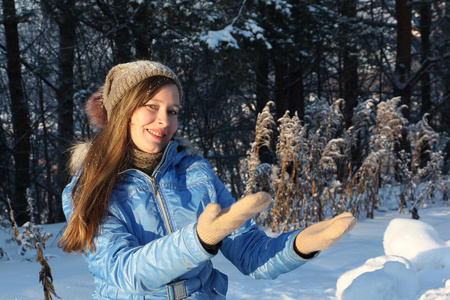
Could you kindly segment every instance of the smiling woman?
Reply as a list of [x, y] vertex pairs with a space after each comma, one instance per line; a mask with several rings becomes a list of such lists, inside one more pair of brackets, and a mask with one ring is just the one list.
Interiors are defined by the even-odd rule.
[[63, 192], [63, 205], [68, 225], [58, 245], [67, 253], [83, 253], [95, 280], [96, 290], [92, 297], [97, 299], [224, 299], [228, 288], [227, 276], [214, 268], [211, 260], [220, 250], [241, 272], [257, 279], [272, 279], [300, 266], [317, 255], [320, 250], [330, 247], [353, 227], [355, 220], [351, 214], [344, 214], [331, 220], [313, 225], [302, 231], [287, 232], [276, 238], [269, 238], [251, 218], [268, 207], [271, 201], [270, 195], [262, 192], [247, 196], [236, 202], [215, 174], [207, 160], [196, 155], [197, 151], [187, 142], [174, 138], [178, 123], [177, 117], [182, 96], [181, 84], [173, 71], [160, 63], [148, 61], [138, 61], [115, 66], [108, 73], [102, 93], [96, 93], [89, 101], [88, 107], [98, 107], [89, 111], [91, 120], [103, 120], [103, 127], [93, 140], [76, 145], [72, 150], [72, 180]]

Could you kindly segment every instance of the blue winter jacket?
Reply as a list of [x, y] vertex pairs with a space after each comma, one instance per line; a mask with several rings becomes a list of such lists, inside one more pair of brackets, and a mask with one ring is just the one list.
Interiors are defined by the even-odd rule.
[[[93, 295], [93, 299], [175, 299], [174, 294], [186, 293], [188, 299], [224, 299], [227, 291], [227, 276], [213, 268], [211, 260], [215, 256], [205, 251], [196, 234], [196, 221], [208, 203], [219, 203], [223, 209], [236, 202], [214, 173], [208, 161], [198, 156], [188, 156], [185, 149], [178, 149], [178, 144], [172, 140], [167, 147], [161, 162], [151, 177], [138, 170], [130, 169], [118, 175], [115, 186], [111, 194], [107, 217], [102, 225], [94, 242], [95, 252], [87, 252], [85, 258], [94, 277], [96, 290]], [[300, 266], [306, 262], [295, 253], [293, 244], [297, 232], [286, 233], [274, 238], [270, 238], [258, 228], [254, 220], [250, 220], [240, 228], [224, 239], [220, 251], [243, 273], [257, 279], [273, 279]], [[75, 176], [63, 192], [63, 206], [67, 218], [69, 218], [71, 205], [71, 192], [77, 178]]]

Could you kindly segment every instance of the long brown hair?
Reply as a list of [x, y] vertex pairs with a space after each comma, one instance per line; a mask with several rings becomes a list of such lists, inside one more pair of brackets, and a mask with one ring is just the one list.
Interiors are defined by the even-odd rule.
[[68, 225], [58, 244], [66, 253], [85, 253], [86, 246], [91, 252], [95, 250], [93, 240], [105, 216], [110, 196], [114, 186], [117, 174], [131, 166], [132, 156], [132, 142], [128, 132], [128, 125], [135, 110], [146, 103], [151, 95], [160, 87], [169, 83], [175, 83], [169, 77], [155, 76], [143, 80], [127, 93], [112, 111], [109, 121], [92, 141], [88, 151], [81, 165], [79, 177], [72, 191], [72, 208]]

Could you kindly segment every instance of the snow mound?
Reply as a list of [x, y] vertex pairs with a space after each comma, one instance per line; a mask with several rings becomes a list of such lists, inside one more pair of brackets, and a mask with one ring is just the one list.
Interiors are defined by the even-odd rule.
[[418, 300], [446, 300], [450, 299], [450, 280], [447, 280], [444, 288], [430, 290], [424, 293]]
[[412, 262], [416, 269], [420, 271], [427, 268], [436, 269], [444, 268], [445, 265], [450, 266], [449, 262], [450, 258], [450, 249], [443, 240], [439, 238], [438, 234], [435, 228], [419, 220], [405, 219], [393, 219], [385, 231], [383, 243], [386, 255], [396, 255], [404, 257]]
[[437, 274], [444, 274], [445, 287], [429, 289], [421, 296], [419, 300], [438, 299], [450, 299], [450, 241], [445, 242], [439, 236], [435, 228], [419, 220], [405, 219], [392, 219], [384, 233], [383, 245], [386, 256], [381, 256], [367, 260], [362, 266], [344, 273], [337, 281], [336, 298], [342, 300], [362, 299], [360, 295], [364, 295], [364, 300], [397, 300], [418, 299], [420, 290], [429, 287], [422, 286], [427, 280], [418, 280], [424, 277], [433, 277], [433, 271]]
[[345, 273], [338, 279], [337, 283], [336, 298], [344, 300], [361, 299], [361, 295], [364, 295], [364, 300], [378, 300], [411, 299], [419, 290], [419, 282], [415, 274], [415, 268], [407, 259], [397, 256], [380, 256], [366, 261], [364, 265]]

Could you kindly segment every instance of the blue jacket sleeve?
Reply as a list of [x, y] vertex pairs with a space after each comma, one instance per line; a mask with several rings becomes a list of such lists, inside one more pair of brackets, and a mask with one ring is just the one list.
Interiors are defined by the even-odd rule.
[[[229, 260], [244, 274], [256, 279], [275, 279], [280, 275], [296, 269], [308, 261], [300, 257], [294, 250], [294, 242], [299, 230], [291, 232], [284, 233], [275, 238], [270, 238], [260, 229], [253, 219], [251, 219], [223, 240], [223, 244], [221, 250], [225, 257]], [[216, 191], [221, 203], [222, 208], [229, 206], [235, 201], [218, 178], [216, 184]]]
[[268, 237], [264, 232], [260, 230], [252, 219], [243, 226], [229, 236], [224, 240], [221, 250], [226, 258], [230, 260], [243, 274], [248, 275], [255, 279], [275, 279], [280, 275], [291, 271], [299, 267], [308, 261], [295, 253], [294, 246], [295, 237], [299, 231], [284, 233], [275, 238]]
[[[127, 293], [138, 295], [148, 295], [156, 292], [175, 279], [210, 260], [213, 256], [204, 250], [197, 236], [194, 223], [170, 234], [157, 239], [144, 245], [140, 245], [135, 237], [127, 231], [119, 215], [115, 215], [114, 208], [110, 208], [107, 218], [101, 226], [99, 233], [94, 242], [95, 248], [94, 252], [87, 251], [85, 258], [89, 265], [90, 272], [96, 277], [110, 285], [115, 286]], [[65, 214], [69, 219], [70, 209], [70, 186], [63, 193], [63, 201]]]

